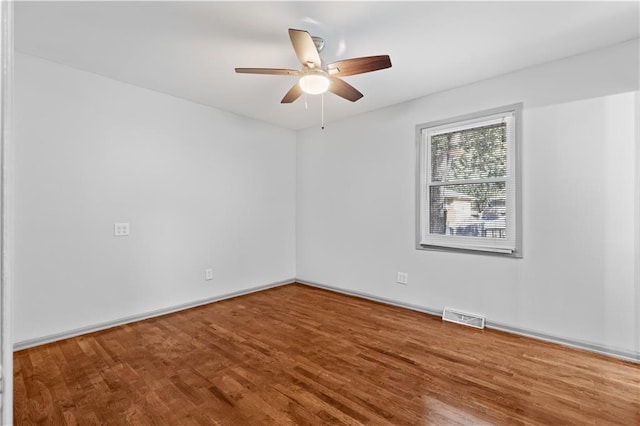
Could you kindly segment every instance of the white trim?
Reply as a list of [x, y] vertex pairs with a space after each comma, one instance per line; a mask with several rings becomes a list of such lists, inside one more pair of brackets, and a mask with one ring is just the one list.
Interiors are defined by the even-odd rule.
[[502, 239], [491, 239], [480, 237], [452, 236], [446, 236], [432, 235], [428, 241], [421, 241], [421, 245], [425, 246], [440, 247], [444, 247], [457, 249], [472, 250], [506, 253], [511, 253], [515, 250], [509, 242]]
[[[299, 284], [322, 289], [346, 295], [415, 311], [435, 316], [442, 317], [443, 310], [394, 300], [355, 290], [349, 290], [336, 287], [301, 278], [290, 279], [251, 288], [223, 295], [145, 313], [76, 329], [39, 338], [14, 343], [14, 350], [16, 351], [105, 329], [133, 322], [168, 314], [219, 301], [289, 284]], [[484, 325], [488, 328], [574, 348], [640, 364], [640, 352], [635, 352], [572, 339], [564, 338], [496, 322], [486, 321]]]
[[308, 286], [322, 289], [346, 295], [394, 306], [424, 313], [440, 317], [442, 314], [442, 310], [439, 311], [431, 308], [393, 300], [373, 295], [369, 293], [361, 292], [353, 290], [348, 290], [304, 279], [296, 278], [296, 283]]
[[285, 285], [295, 283], [295, 279], [291, 278], [284, 280], [275, 282], [221, 295], [173, 306], [138, 314], [101, 323], [91, 325], [36, 338], [22, 341], [14, 343], [13, 347], [14, 351], [17, 351], [61, 340], [102, 330], [130, 323], [144, 320], [188, 309], [220, 301], [261, 291]]
[[[588, 342], [555, 336], [539, 332], [490, 321], [485, 321], [486, 328], [502, 331], [544, 341], [574, 348], [615, 358], [640, 364], [640, 352], [635, 352], [622, 349], [614, 348]], [[377, 296], [367, 293], [352, 290], [348, 290], [304, 279], [297, 278], [296, 282], [301, 284], [368, 300], [424, 313], [440, 317], [442, 317], [443, 310], [398, 301]]]
[[[426, 211], [426, 221], [422, 226], [422, 245], [440, 246], [476, 250], [495, 251], [503, 253], [512, 253], [515, 249], [516, 240], [514, 234], [511, 230], [515, 221], [515, 195], [513, 153], [516, 141], [513, 129], [515, 122], [515, 111], [506, 111], [499, 114], [494, 114], [490, 116], [482, 115], [474, 119], [461, 122], [453, 121], [453, 126], [446, 124], [435, 127], [422, 127], [422, 146], [424, 163], [420, 166], [424, 169], [424, 174], [426, 178], [422, 183], [423, 187], [422, 191], [421, 208]], [[482, 237], [470, 238], [456, 236], [432, 234], [428, 230], [428, 224], [431, 223], [430, 189], [435, 186], [474, 184], [481, 184], [483, 183], [504, 183], [507, 213], [505, 218], [507, 237], [503, 239], [490, 239]], [[432, 181], [432, 159], [431, 138], [436, 135], [466, 130], [478, 127], [484, 127], [505, 122], [506, 127], [507, 147], [507, 168], [505, 176], [500, 178], [484, 179], [447, 180], [445, 175], [443, 181]]]
[[492, 329], [547, 342], [582, 350], [590, 352], [640, 364], [640, 352], [635, 352], [614, 348], [570, 338], [564, 338], [530, 330], [512, 326], [496, 322], [487, 322], [486, 327]]
[[[450, 250], [512, 256], [518, 258], [522, 257], [521, 248], [521, 196], [519, 147], [521, 136], [521, 116], [522, 104], [514, 104], [457, 117], [424, 124], [416, 125], [416, 248], [423, 250]], [[506, 238], [471, 237], [431, 234], [428, 228], [430, 222], [429, 193], [431, 187], [448, 185], [485, 183], [485, 182], [505, 182], [506, 210], [505, 224]], [[455, 181], [432, 182], [430, 173], [431, 161], [428, 139], [433, 135], [447, 133], [502, 122], [507, 124], [507, 169], [505, 177]]]
[[12, 254], [12, 233], [10, 208], [12, 199], [11, 179], [12, 173], [12, 120], [13, 98], [13, 57], [14, 51], [13, 44], [14, 40], [13, 27], [13, 1], [2, 1], [0, 5], [0, 20], [1, 24], [0, 47], [1, 56], [0, 67], [1, 72], [0, 93], [0, 126], [1, 130], [0, 141], [0, 179], [1, 183], [0, 196], [0, 223], [1, 233], [0, 264], [0, 289], [1, 317], [0, 321], [2, 381], [2, 388], [0, 416], [3, 425], [13, 424], [13, 366], [11, 306], [12, 296], [11, 288], [12, 282], [11, 268]]
[[464, 120], [452, 120], [447, 123], [435, 126], [432, 126], [422, 129], [431, 136], [435, 136], [443, 134], [462, 131], [477, 127], [483, 127], [501, 123], [508, 118], [513, 118], [513, 113], [508, 111], [499, 113], [479, 116], [472, 119]]
[[634, 246], [635, 262], [634, 266], [635, 288], [635, 347], [636, 351], [640, 352], [640, 91], [636, 91], [635, 94], [635, 147], [635, 198], [634, 202], [635, 220], [635, 241]]

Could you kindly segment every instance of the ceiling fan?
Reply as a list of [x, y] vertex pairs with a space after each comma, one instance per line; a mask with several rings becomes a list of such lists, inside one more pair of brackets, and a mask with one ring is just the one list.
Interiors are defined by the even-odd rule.
[[340, 78], [384, 69], [392, 66], [389, 55], [361, 57], [337, 61], [324, 66], [320, 54], [324, 47], [324, 40], [319, 37], [312, 37], [307, 31], [295, 29], [288, 29], [289, 35], [295, 52], [302, 65], [302, 70], [271, 68], [235, 68], [236, 73], [283, 75], [289, 75], [299, 77], [299, 81], [291, 87], [280, 103], [292, 103], [304, 93], [311, 94], [320, 94], [328, 91], [350, 101], [354, 102], [363, 97], [362, 93]]

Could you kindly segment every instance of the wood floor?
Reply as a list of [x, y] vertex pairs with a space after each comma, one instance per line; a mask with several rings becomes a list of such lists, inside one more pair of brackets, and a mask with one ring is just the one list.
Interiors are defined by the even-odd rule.
[[443, 322], [436, 317], [321, 290], [294, 284], [22, 351], [15, 353], [15, 424], [78, 425], [106, 424], [162, 425], [375, 424], [481, 425], [486, 424], [603, 424], [640, 425], [640, 365], [634, 364], [491, 330], [478, 330]]

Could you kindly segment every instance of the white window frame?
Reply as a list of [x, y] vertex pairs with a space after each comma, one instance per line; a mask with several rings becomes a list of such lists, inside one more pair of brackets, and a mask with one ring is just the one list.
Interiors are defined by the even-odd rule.
[[[416, 248], [423, 250], [444, 250], [491, 254], [522, 258], [521, 227], [520, 149], [522, 104], [519, 103], [447, 119], [416, 125]], [[433, 234], [429, 233], [430, 215], [429, 200], [430, 188], [437, 185], [485, 182], [505, 182], [506, 190], [506, 239], [492, 239], [484, 237], [471, 237], [465, 236]], [[461, 181], [431, 182], [431, 159], [430, 138], [435, 135], [498, 123], [504, 121], [507, 125], [507, 176], [503, 178], [495, 178]]]

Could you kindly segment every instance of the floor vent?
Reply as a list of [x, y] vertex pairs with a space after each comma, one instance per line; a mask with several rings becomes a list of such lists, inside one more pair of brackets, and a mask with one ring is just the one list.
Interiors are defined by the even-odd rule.
[[485, 325], [485, 317], [481, 315], [473, 314], [456, 310], [449, 308], [445, 308], [442, 316], [443, 320], [482, 329]]

